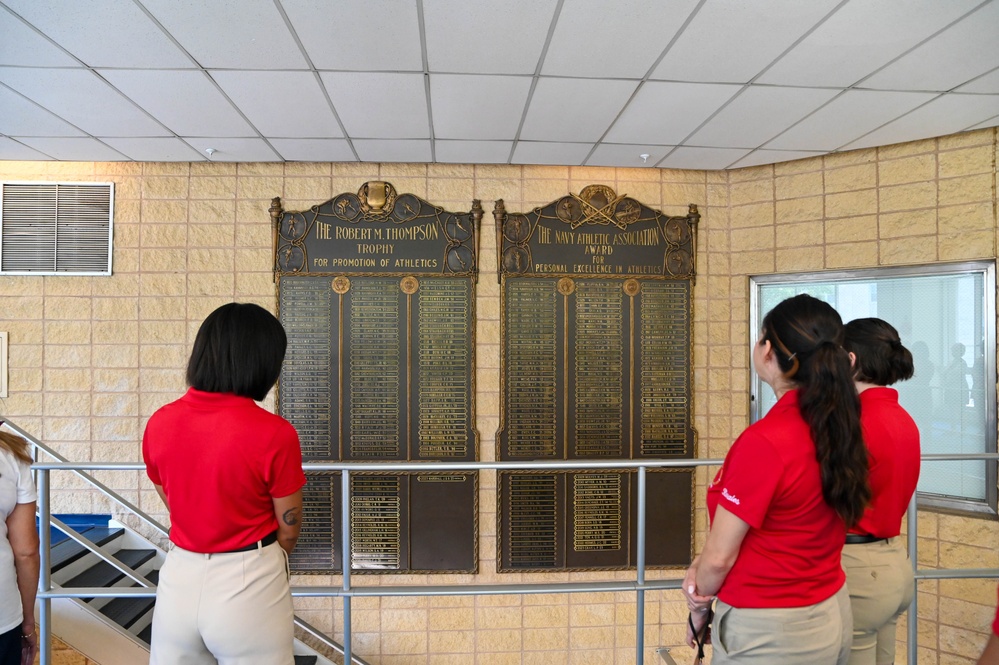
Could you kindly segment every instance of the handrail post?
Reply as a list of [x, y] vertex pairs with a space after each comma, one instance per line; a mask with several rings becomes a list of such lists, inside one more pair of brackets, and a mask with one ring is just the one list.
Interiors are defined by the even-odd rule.
[[638, 486], [637, 521], [638, 525], [636, 562], [637, 578], [636, 600], [637, 604], [636, 613], [636, 665], [644, 665], [644, 610], [645, 592], [642, 587], [645, 583], [646, 517], [646, 468], [643, 464], [638, 469]]
[[908, 552], [914, 576], [913, 585], [913, 597], [908, 609], [907, 624], [907, 664], [916, 665], [917, 661], [918, 641], [918, 580], [916, 576], [918, 569], [918, 541], [917, 500], [916, 495], [914, 492], [908, 504], [907, 525]]
[[350, 665], [353, 661], [351, 647], [351, 597], [349, 593], [350, 589], [351, 550], [350, 535], [350, 512], [349, 508], [350, 492], [350, 471], [345, 468], [342, 472], [341, 498], [342, 532], [342, 585], [345, 593], [343, 599], [344, 628], [343, 649], [344, 656], [343, 661], [345, 665]]
[[51, 617], [51, 599], [45, 595], [52, 590], [51, 582], [50, 557], [51, 536], [50, 529], [51, 510], [50, 503], [50, 471], [46, 469], [38, 469], [39, 508], [39, 555], [40, 559], [39, 586], [44, 595], [39, 600], [39, 629], [38, 640], [40, 659], [40, 665], [49, 665], [51, 661], [51, 638], [52, 634]]

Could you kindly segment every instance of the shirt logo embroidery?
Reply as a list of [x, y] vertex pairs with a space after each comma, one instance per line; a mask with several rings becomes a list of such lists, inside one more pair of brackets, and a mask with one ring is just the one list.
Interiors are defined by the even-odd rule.
[[740, 505], [740, 501], [737, 497], [733, 495], [728, 492], [727, 488], [722, 488], [722, 496], [726, 499], [732, 503], [736, 505]]

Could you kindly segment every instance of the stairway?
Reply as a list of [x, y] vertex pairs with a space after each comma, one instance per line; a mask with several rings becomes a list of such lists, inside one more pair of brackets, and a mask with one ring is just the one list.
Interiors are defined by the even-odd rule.
[[[89, 657], [105, 665], [124, 663], [131, 665], [147, 662], [155, 598], [135, 597], [103, 598], [59, 599], [53, 603], [54, 633]], [[166, 554], [150, 542], [124, 526], [109, 521], [109, 516], [80, 516], [76, 520], [63, 516], [62, 520], [91, 545], [97, 546], [154, 586]], [[140, 585], [91, 550], [53, 527], [51, 531], [50, 563], [53, 585], [65, 588], [122, 587], [135, 587]], [[307, 646], [296, 640], [295, 665], [329, 665], [330, 661], [317, 655]], [[102, 633], [94, 623], [103, 623], [109, 630]], [[113, 640], [107, 632], [119, 633], [119, 640]]]

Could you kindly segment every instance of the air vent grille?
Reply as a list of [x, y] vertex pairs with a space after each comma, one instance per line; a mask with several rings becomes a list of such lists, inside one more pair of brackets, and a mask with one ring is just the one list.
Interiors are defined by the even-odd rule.
[[58, 274], [111, 275], [113, 200], [113, 183], [1, 183], [2, 215], [0, 219], [0, 274]]

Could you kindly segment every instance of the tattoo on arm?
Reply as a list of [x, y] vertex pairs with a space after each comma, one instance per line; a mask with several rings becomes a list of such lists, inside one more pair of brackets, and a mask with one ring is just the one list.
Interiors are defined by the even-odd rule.
[[299, 520], [298, 513], [297, 515], [299, 509], [294, 508], [288, 510], [283, 513], [282, 518], [283, 522], [287, 525], [292, 526], [297, 524]]

